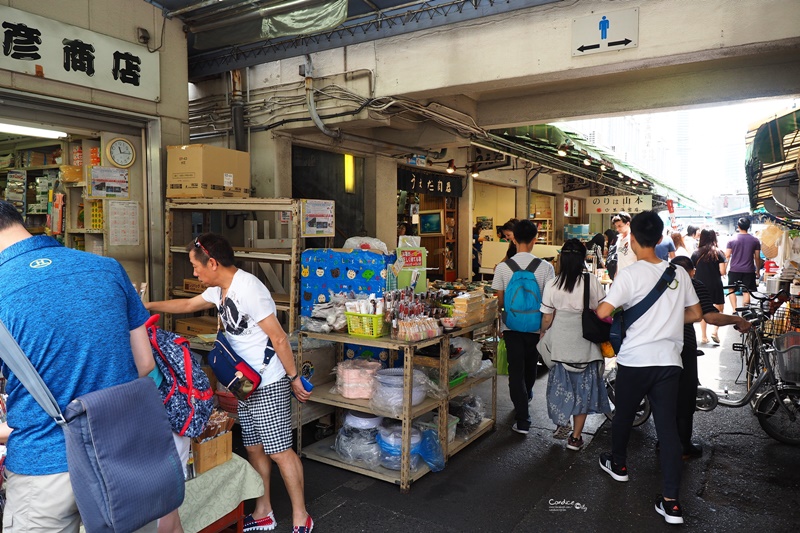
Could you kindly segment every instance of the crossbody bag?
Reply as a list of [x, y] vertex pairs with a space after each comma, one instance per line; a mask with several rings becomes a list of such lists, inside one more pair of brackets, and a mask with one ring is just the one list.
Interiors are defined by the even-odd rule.
[[656, 284], [646, 296], [643, 300], [626, 310], [617, 312], [613, 318], [613, 323], [610, 330], [610, 340], [615, 354], [618, 354], [626, 335], [626, 330], [637, 320], [648, 311], [675, 278], [676, 274], [676, 266], [670, 263]]
[[240, 400], [245, 400], [258, 389], [262, 379], [261, 375], [269, 363], [275, 352], [272, 342], [269, 338], [265, 348], [263, 364], [260, 370], [256, 370], [237, 354], [226, 337], [221, 323], [221, 319], [218, 314], [218, 329], [214, 347], [208, 355], [207, 360], [219, 382]]

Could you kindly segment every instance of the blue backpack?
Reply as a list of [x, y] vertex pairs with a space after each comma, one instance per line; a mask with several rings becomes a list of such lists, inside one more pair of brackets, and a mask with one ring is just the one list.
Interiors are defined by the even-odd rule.
[[208, 377], [202, 369], [197, 356], [190, 351], [188, 342], [185, 338], [157, 327], [159, 315], [153, 315], [145, 324], [156, 364], [164, 377], [159, 389], [172, 430], [177, 434], [188, 437], [197, 437], [202, 433], [213, 409], [213, 394]]
[[524, 271], [511, 257], [505, 262], [512, 271], [512, 277], [504, 293], [504, 300], [503, 323], [512, 331], [534, 333], [540, 331], [542, 315], [540, 309], [542, 299], [541, 290], [534, 274], [541, 262], [540, 258], [534, 258]]

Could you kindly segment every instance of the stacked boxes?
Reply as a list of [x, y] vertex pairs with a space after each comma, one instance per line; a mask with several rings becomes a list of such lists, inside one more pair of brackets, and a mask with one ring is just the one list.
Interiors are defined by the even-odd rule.
[[481, 322], [484, 312], [484, 294], [482, 290], [468, 292], [453, 299], [454, 305], [453, 316], [456, 320], [457, 327], [465, 327]]
[[483, 310], [481, 318], [481, 322], [485, 322], [496, 319], [498, 311], [498, 302], [497, 298], [493, 297], [486, 297], [484, 301]]
[[7, 181], [5, 191], [5, 199], [13, 205], [21, 214], [25, 215], [27, 210], [27, 179], [25, 171], [10, 170], [7, 175]]
[[218, 198], [222, 197], [241, 198], [248, 198], [250, 194], [250, 153], [196, 143], [195, 145], [167, 146], [167, 198]]
[[50, 190], [54, 189], [57, 181], [58, 172], [55, 170], [50, 171], [46, 171], [44, 175], [39, 177], [35, 178], [34, 198], [28, 203], [27, 210], [27, 214], [47, 214], [48, 210], [49, 196]]

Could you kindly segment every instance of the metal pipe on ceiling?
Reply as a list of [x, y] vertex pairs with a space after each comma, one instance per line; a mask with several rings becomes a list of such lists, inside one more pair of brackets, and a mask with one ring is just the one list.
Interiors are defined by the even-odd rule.
[[310, 115], [312, 120], [319, 130], [327, 136], [337, 140], [346, 140], [354, 142], [363, 143], [376, 147], [408, 154], [415, 154], [424, 155], [432, 159], [442, 159], [448, 150], [444, 149], [438, 152], [433, 152], [422, 148], [405, 146], [350, 134], [343, 132], [339, 129], [332, 129], [325, 125], [317, 113], [315, 100], [313, 92], [313, 66], [310, 55], [305, 55], [306, 59], [302, 74], [305, 76], [305, 86], [307, 103]]

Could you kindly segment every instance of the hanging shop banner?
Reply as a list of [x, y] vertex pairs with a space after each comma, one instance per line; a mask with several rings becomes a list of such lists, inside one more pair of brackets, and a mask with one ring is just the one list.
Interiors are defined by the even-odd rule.
[[434, 196], [453, 197], [461, 197], [463, 190], [463, 177], [452, 175], [423, 171], [404, 167], [399, 167], [397, 173], [397, 189], [412, 192]]
[[302, 200], [301, 205], [301, 219], [302, 223], [301, 234], [302, 237], [333, 237], [335, 234], [335, 202], [324, 200]]
[[652, 209], [652, 195], [623, 195], [621, 196], [601, 196], [603, 197], [592, 196], [587, 199], [587, 207], [586, 211], [590, 214], [615, 214], [621, 211], [625, 211], [629, 213], [637, 213]]
[[564, 198], [564, 215], [567, 216], [571, 216], [572, 214], [572, 200], [569, 198]]
[[3, 44], [0, 56], [0, 69], [16, 72], [152, 101], [160, 101], [160, 70], [158, 53], [149, 53], [146, 47], [5, 6], [0, 6], [0, 14], [2, 18]]
[[129, 196], [129, 177], [128, 170], [112, 167], [102, 167], [96, 166], [91, 168], [91, 175], [88, 193], [88, 198], [110, 198], [127, 199]]

